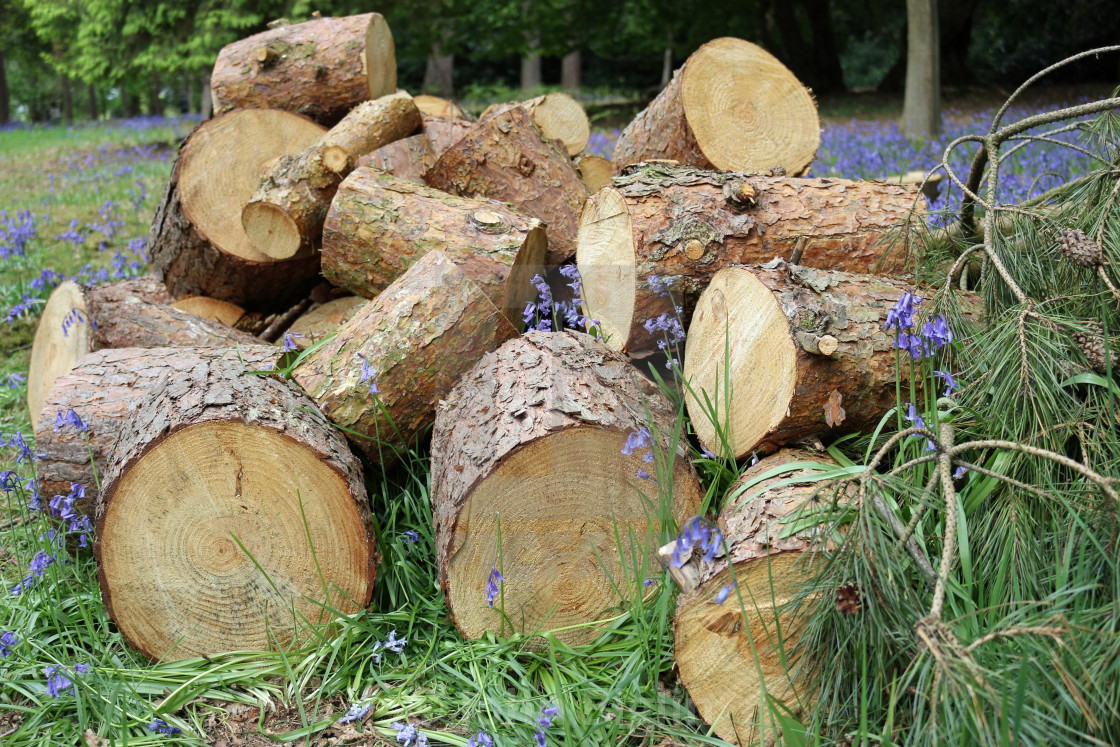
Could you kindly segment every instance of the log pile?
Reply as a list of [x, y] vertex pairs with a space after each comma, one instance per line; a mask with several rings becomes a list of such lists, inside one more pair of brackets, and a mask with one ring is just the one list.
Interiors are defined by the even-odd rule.
[[[278, 26], [223, 49], [211, 77], [219, 113], [184, 140], [150, 232], [151, 276], [97, 289], [61, 284], [46, 305], [33, 350], [28, 399], [41, 449], [40, 486], [47, 494], [85, 483], [98, 530], [95, 548], [103, 597], [125, 640], [155, 660], [290, 643], [300, 635], [283, 613], [326, 623], [325, 608], [348, 614], [369, 603], [378, 559], [361, 465], [382, 470], [429, 448], [437, 575], [451, 615], [463, 636], [552, 630], [572, 645], [595, 639], [630, 583], [657, 563], [657, 547], [700, 509], [702, 491], [688, 446], [724, 453], [708, 408], [713, 405], [737, 458], [868, 427], [894, 405], [895, 353], [884, 323], [888, 309], [912, 287], [909, 258], [891, 247], [891, 230], [923, 215], [915, 186], [804, 177], [817, 147], [817, 113], [805, 88], [764, 51], [738, 39], [716, 39], [691, 56], [666, 89], [624, 132], [611, 162], [587, 152], [587, 117], [564, 93], [494, 106], [475, 123], [451, 102], [396, 91], [392, 35], [379, 14]], [[744, 590], [778, 569], [783, 600], [797, 588], [792, 558], [810, 548], [769, 528], [805, 491], [775, 484], [751, 505], [726, 506], [719, 522], [732, 554], [698, 570], [700, 586], [681, 597], [676, 621], [678, 669], [700, 712], [725, 740], [746, 739], [726, 725], [756, 722], [758, 678], [750, 652], [776, 613], [764, 608], [745, 621], [713, 601], [734, 577]], [[687, 342], [668, 378], [684, 375], [690, 429], [668, 396], [640, 373], [672, 328]], [[548, 280], [582, 331], [520, 331], [538, 311], [537, 274]], [[798, 683], [767, 681], [766, 691], [784, 702]], [[794, 458], [780, 453], [747, 475]], [[616, 537], [634, 541], [622, 556]]]

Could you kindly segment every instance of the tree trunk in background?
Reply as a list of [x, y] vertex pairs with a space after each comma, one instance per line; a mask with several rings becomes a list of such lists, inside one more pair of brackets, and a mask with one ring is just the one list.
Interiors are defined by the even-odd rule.
[[5, 62], [2, 48], [0, 50], [0, 125], [7, 124], [10, 120], [10, 95], [7, 82]]
[[963, 85], [971, 82], [973, 76], [968, 64], [968, 54], [975, 13], [980, 0], [941, 0], [939, 7], [939, 34], [941, 62], [941, 80], [946, 85]]
[[900, 126], [904, 135], [911, 139], [934, 137], [940, 133], [940, 75], [937, 0], [907, 0], [908, 34], [907, 62], [903, 112]]
[[815, 87], [814, 62], [810, 50], [806, 49], [794, 11], [794, 7], [789, 0], [771, 0], [771, 13], [781, 40], [776, 48], [769, 50], [784, 63], [803, 84], [809, 87]]
[[830, 10], [830, 0], [805, 0], [802, 5], [808, 17], [812, 38], [811, 46], [814, 58], [814, 79], [813, 87], [816, 93], [842, 91], [844, 87], [842, 69], [833, 30], [832, 16]]
[[[522, 91], [526, 92], [542, 85], [541, 63], [541, 59], [539, 55], [534, 53], [522, 56], [521, 61], [521, 69], [520, 78]], [[530, 47], [534, 49], [538, 46], [535, 40]]]
[[157, 116], [163, 114], [163, 107], [160, 96], [162, 86], [160, 77], [158, 71], [151, 71], [148, 84], [148, 111], [150, 115]]
[[212, 98], [209, 78], [209, 74], [204, 74], [201, 80], [201, 91], [200, 112], [202, 119], [206, 120], [210, 118], [212, 114]]
[[581, 86], [581, 53], [579, 49], [576, 49], [564, 56], [561, 62], [561, 85], [563, 89], [571, 91], [577, 91]]
[[195, 96], [195, 92], [192, 79], [188, 74], [183, 81], [187, 105], [184, 113], [192, 113], [196, 111]]
[[99, 118], [99, 110], [97, 92], [95, 87], [92, 83], [87, 85], [87, 115], [91, 121], [97, 121]]
[[669, 84], [673, 70], [674, 49], [673, 46], [673, 34], [670, 30], [667, 35], [666, 44], [663, 54], [663, 63], [660, 87], [663, 88]]
[[138, 97], [126, 89], [122, 86], [121, 95], [123, 114], [124, 118], [131, 118], [139, 115], [139, 102]]
[[453, 72], [454, 55], [441, 55], [440, 43], [434, 42], [431, 53], [428, 57], [422, 87], [422, 92], [449, 99], [454, 96]]
[[62, 120], [67, 123], [73, 122], [73, 92], [70, 79], [65, 75], [60, 75], [60, 108]]

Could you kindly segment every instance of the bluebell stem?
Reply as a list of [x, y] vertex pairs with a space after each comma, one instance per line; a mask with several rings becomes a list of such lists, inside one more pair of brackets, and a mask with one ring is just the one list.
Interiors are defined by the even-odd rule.
[[486, 586], [486, 601], [489, 608], [493, 608], [494, 602], [498, 595], [500, 590], [500, 583], [504, 581], [504, 578], [495, 565], [490, 572]]
[[372, 708], [372, 703], [354, 703], [349, 709], [336, 723], [343, 724], [347, 723], [360, 722], [366, 717]]

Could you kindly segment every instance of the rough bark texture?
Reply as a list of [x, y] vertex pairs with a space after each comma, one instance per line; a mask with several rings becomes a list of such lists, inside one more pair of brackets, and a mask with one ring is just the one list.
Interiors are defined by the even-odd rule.
[[487, 197], [509, 203], [512, 207], [545, 223], [548, 240], [548, 264], [561, 264], [575, 253], [579, 211], [588, 193], [573, 168], [567, 154], [540, 132], [523, 108], [516, 107], [476, 126], [440, 156], [424, 178], [429, 185], [447, 192], [467, 197]]
[[[434, 422], [437, 403], [448, 395], [457, 380], [484, 355], [518, 333], [476, 285], [443, 252], [431, 250], [340, 329], [334, 339], [315, 351], [293, 372], [293, 377], [332, 421], [350, 433], [355, 444], [375, 462], [386, 465], [404, 453], [415, 437]], [[371, 385], [380, 390], [375, 399]]]
[[435, 159], [439, 159], [445, 151], [457, 142], [474, 128], [475, 124], [469, 120], [458, 118], [445, 118], [423, 115], [423, 131], [428, 137], [432, 147]]
[[819, 145], [819, 125], [812, 97], [783, 64], [760, 47], [738, 39], [720, 38], [701, 46], [674, 75], [668, 85], [624, 130], [616, 142], [611, 161], [617, 173], [629, 164], [656, 159], [668, 159], [699, 168], [756, 171], [780, 167], [793, 176], [806, 173]]
[[[801, 621], [790, 613], [775, 610], [792, 599], [808, 574], [797, 562], [800, 554], [825, 548], [816, 524], [791, 534], [789, 520], [796, 517], [816, 485], [810, 482], [779, 485], [779, 481], [816, 472], [810, 468], [793, 469], [753, 485], [735, 500], [730, 499], [737, 489], [767, 471], [796, 462], [814, 462], [827, 466], [836, 464], [825, 454], [800, 450], [784, 450], [748, 468], [732, 488], [718, 522], [729, 552], [706, 564], [694, 555], [684, 570], [695, 570], [700, 586], [679, 596], [674, 625], [675, 656], [682, 681], [700, 714], [720, 738], [734, 744], [759, 744], [759, 724], [765, 724], [769, 744], [774, 742], [775, 726], [762, 696], [761, 671], [766, 693], [791, 709], [798, 709], [797, 691], [803, 698], [808, 680], [794, 651]], [[714, 598], [735, 579], [739, 584], [721, 605]], [[785, 656], [777, 648], [779, 626]], [[825, 515], [821, 522], [827, 525], [834, 519]]]
[[266, 31], [227, 45], [219, 53], [210, 81], [215, 113], [220, 114], [236, 108], [266, 108], [281, 109], [304, 115], [328, 126], [338, 121], [354, 106], [363, 101], [393, 93], [396, 89], [396, 62], [392, 35], [382, 16], [376, 12], [347, 17], [315, 19]]
[[[500, 605], [518, 629], [554, 628], [595, 619], [612, 601], [612, 592], [599, 563], [603, 562], [616, 580], [622, 578], [614, 531], [635, 531], [641, 542], [653, 521], [670, 515], [679, 523], [698, 509], [701, 491], [683, 446], [674, 452], [670, 447], [676, 424], [674, 408], [654, 385], [637, 374], [627, 359], [585, 334], [533, 332], [507, 343], [486, 357], [461, 380], [438, 412], [432, 440], [432, 502], [439, 579], [457, 625], [466, 637], [477, 638], [488, 630], [500, 630]], [[627, 457], [621, 453], [629, 434], [646, 427], [654, 432], [664, 472], [644, 461], [639, 450]], [[506, 581], [492, 611], [485, 608], [484, 586], [491, 568], [500, 566]], [[665, 476], [672, 470], [673, 484], [662, 489], [658, 509], [657, 485], [636, 475], [643, 469]], [[597, 633], [583, 628], [557, 634], [568, 642], [585, 641]], [[638, 490], [651, 497], [655, 516], [650, 518]], [[650, 559], [655, 554], [658, 538], [649, 539]], [[501, 537], [501, 558], [498, 554], [497, 532]]]
[[[37, 486], [44, 497], [68, 493], [72, 483], [80, 483], [87, 488], [87, 498], [77, 502], [78, 510], [92, 518], [97, 489], [91, 455], [98, 475], [105, 475], [108, 467], [107, 456], [124, 422], [162, 377], [177, 378], [204, 361], [222, 359], [232, 363], [238, 361], [238, 351], [225, 348], [194, 348], [172, 347], [143, 348], [129, 347], [92, 352], [82, 358], [67, 375], [56, 380], [45, 401], [35, 434], [37, 450], [46, 455], [36, 462]], [[245, 370], [263, 370], [277, 358], [277, 347], [258, 344], [239, 348]], [[56, 428], [56, 415], [73, 410], [88, 427], [88, 432], [81, 432], [69, 424]]]
[[344, 177], [354, 168], [357, 158], [412, 134], [422, 127], [421, 113], [413, 99], [405, 92], [399, 91], [393, 94], [360, 104], [326, 134], [321, 142], [324, 162], [327, 168]]
[[[807, 179], [728, 172], [715, 172], [661, 164], [645, 164], [588, 199], [581, 220], [577, 260], [584, 283], [588, 315], [608, 324], [610, 345], [636, 356], [652, 354], [661, 336], [649, 333], [642, 324], [663, 314], [674, 316], [674, 305], [682, 305], [681, 322], [687, 329], [697, 298], [718, 270], [729, 265], [763, 263], [777, 257], [792, 261], [799, 252], [801, 265], [861, 273], [905, 274], [909, 264], [903, 252], [886, 240], [891, 230], [908, 221], [916, 200], [921, 209], [925, 204], [914, 186], [831, 179]], [[600, 307], [619, 304], [620, 290], [615, 288], [618, 266], [633, 266], [633, 286], [620, 291], [634, 296], [633, 313], [627, 318], [625, 309], [604, 314]], [[670, 299], [656, 292], [648, 283], [651, 275], [672, 283]], [[620, 226], [604, 235], [601, 227], [614, 219]]]
[[[217, 207], [187, 204], [195, 195], [180, 192], [180, 179], [187, 168], [219, 168], [218, 163], [238, 155], [224, 150], [236, 144], [237, 132], [260, 116], [252, 111], [230, 113], [217, 119], [204, 121], [184, 143], [172, 172], [167, 189], [153, 219], [149, 239], [151, 271], [175, 296], [203, 295], [231, 302], [253, 311], [282, 308], [304, 295], [315, 284], [319, 268], [318, 257], [307, 257], [278, 262], [257, 251], [255, 260], [244, 256], [251, 245], [240, 224], [241, 209], [252, 194], [252, 187]], [[303, 150], [307, 145], [296, 138], [273, 152], [273, 157]], [[236, 174], [240, 181], [255, 185], [260, 172], [257, 162], [253, 174]], [[208, 236], [200, 222], [221, 226], [222, 236]], [[219, 209], [229, 214], [216, 219], [211, 211]], [[193, 158], [202, 161], [198, 166], [188, 165]], [[255, 161], [263, 162], [266, 153]]]
[[493, 200], [474, 200], [456, 196], [371, 169], [358, 169], [339, 188], [324, 227], [322, 254], [324, 276], [333, 284], [372, 299], [430, 250], [445, 252], [514, 323], [520, 324], [522, 310], [534, 295], [529, 279], [544, 268], [545, 232], [538, 219], [527, 217]]
[[308, 310], [293, 323], [283, 339], [287, 341], [290, 334], [293, 345], [302, 350], [324, 339], [335, 332], [356, 315], [369, 303], [368, 299], [358, 296], [344, 296]]
[[422, 133], [393, 142], [359, 158], [356, 167], [366, 167], [379, 169], [404, 179], [423, 184], [423, 176], [435, 162], [436, 158], [431, 141], [426, 133]]
[[286, 613], [292, 606], [313, 621], [325, 621], [324, 610], [304, 597], [323, 601], [323, 588], [330, 590], [329, 603], [344, 614], [361, 609], [370, 599], [377, 559], [373, 528], [359, 464], [336, 429], [314, 409], [313, 403], [293, 384], [277, 378], [246, 375], [239, 361], [204, 361], [155, 385], [123, 426], [112, 450], [97, 505], [95, 549], [103, 601], [127, 641], [150, 659], [179, 659], [221, 651], [262, 649], [293, 640]]
[[940, 99], [941, 95], [940, 74], [940, 51], [937, 0], [907, 0], [907, 42], [906, 75], [903, 107], [900, 128], [904, 135], [912, 139], [937, 137], [941, 130]]
[[584, 109], [577, 101], [567, 94], [555, 92], [524, 101], [493, 104], [486, 109], [479, 118], [480, 123], [516, 107], [524, 108], [547, 139], [560, 139], [570, 156], [574, 156], [582, 152], [587, 146], [590, 135], [590, 125]]

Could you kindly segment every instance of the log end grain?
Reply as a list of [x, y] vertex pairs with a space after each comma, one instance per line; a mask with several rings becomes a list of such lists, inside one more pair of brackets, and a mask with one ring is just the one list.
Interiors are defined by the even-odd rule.
[[62, 283], [52, 292], [42, 313], [33, 343], [28, 376], [28, 408], [33, 428], [37, 428], [47, 396], [56, 379], [67, 374], [82, 357], [93, 349], [94, 339], [83, 292], [75, 282], [67, 280]]
[[285, 209], [267, 202], [250, 202], [244, 208], [241, 215], [242, 225], [246, 234], [255, 249], [274, 260], [282, 260], [291, 258], [297, 255], [304, 244], [299, 227]]
[[227, 326], [235, 327], [245, 314], [245, 310], [240, 306], [224, 301], [204, 296], [192, 296], [181, 299], [170, 304], [174, 308], [187, 312], [208, 320], [218, 322]]
[[635, 311], [636, 263], [630, 214], [627, 204], [620, 192], [610, 187], [605, 187], [586, 201], [580, 216], [576, 256], [577, 266], [583, 282], [583, 298], [586, 315], [599, 323], [600, 331], [607, 345], [616, 350], [623, 350], [628, 338]]

